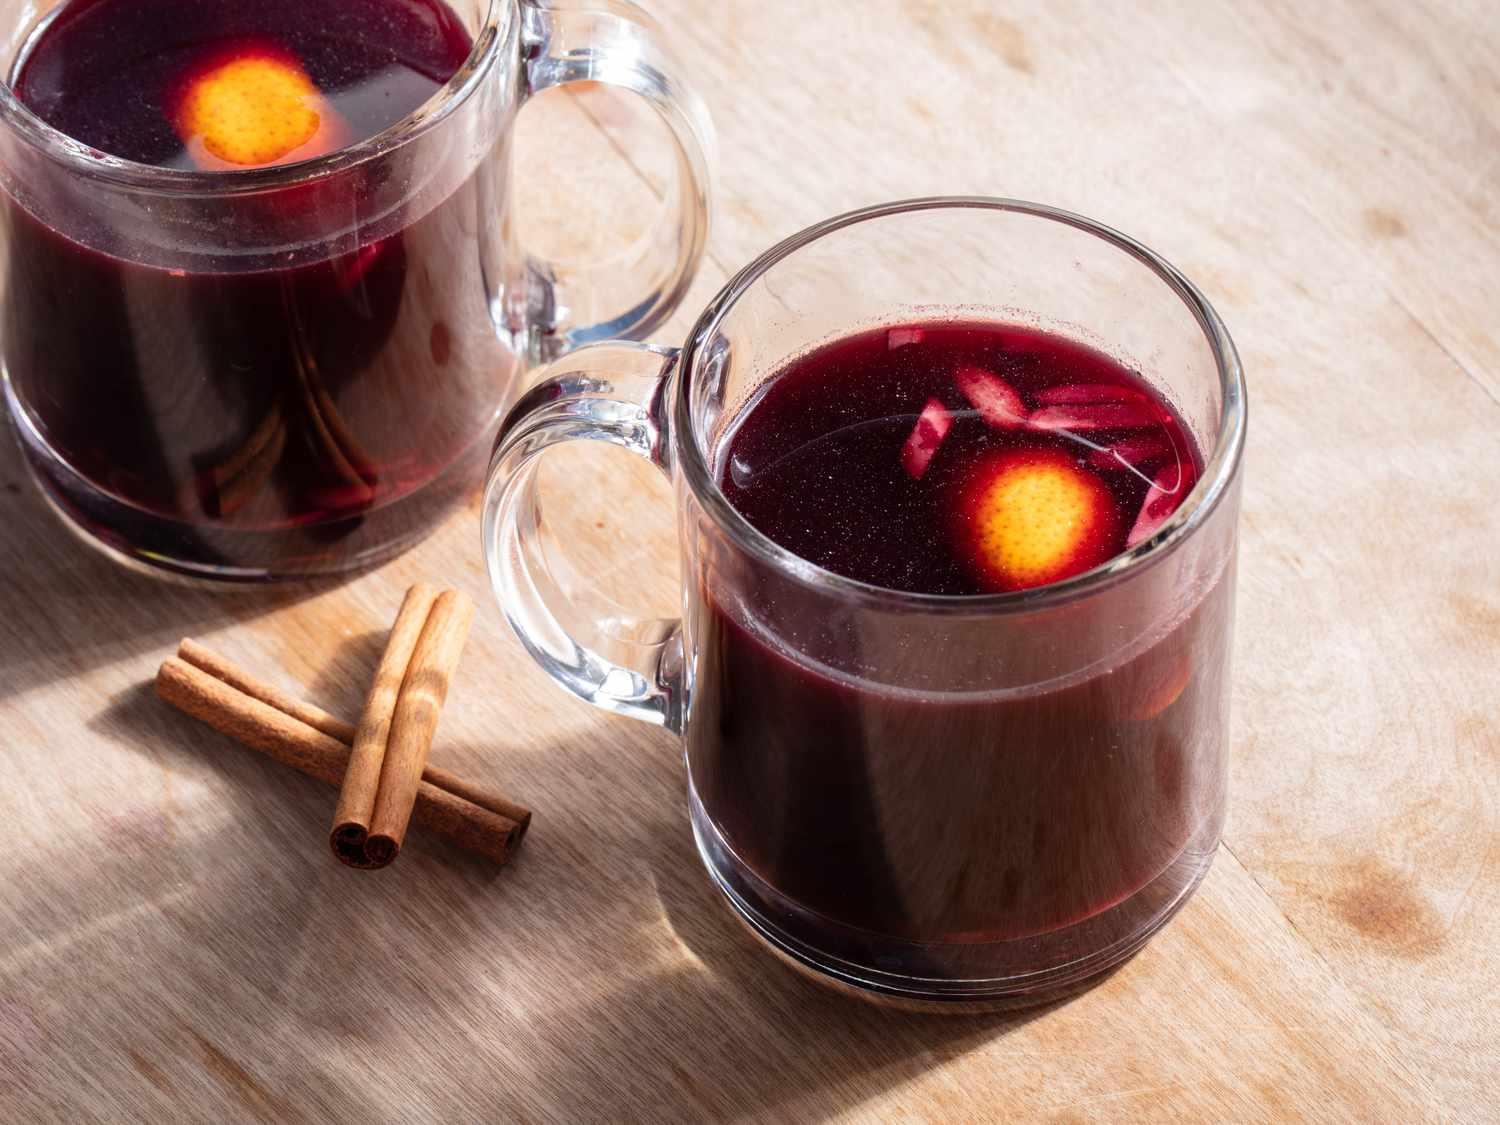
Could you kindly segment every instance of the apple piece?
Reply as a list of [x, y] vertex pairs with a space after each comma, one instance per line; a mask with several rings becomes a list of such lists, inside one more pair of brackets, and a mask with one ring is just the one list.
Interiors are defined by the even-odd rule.
[[1181, 464], [1173, 464], [1159, 470], [1143, 501], [1138, 517], [1127, 536], [1126, 547], [1131, 548], [1148, 539], [1160, 529], [1176, 510], [1186, 492], [1184, 487], [1187, 477]]
[[893, 351], [904, 346], [922, 343], [927, 335], [923, 329], [914, 327], [889, 328], [887, 336], [888, 349]]
[[916, 425], [903, 446], [901, 456], [902, 466], [913, 479], [921, 479], [953, 423], [952, 416], [939, 399], [929, 398], [918, 418]]
[[1129, 403], [1146, 401], [1147, 397], [1143, 392], [1122, 384], [1069, 384], [1045, 388], [1034, 393], [1033, 398], [1041, 406], [1068, 405], [1089, 405], [1111, 403]]
[[964, 550], [982, 584], [997, 590], [1018, 590], [1052, 583], [1093, 568], [1110, 558], [1118, 541], [1118, 519], [1111, 495], [1100, 478], [1060, 450], [1010, 450], [982, 459], [961, 495], [956, 526]]
[[1160, 425], [1161, 419], [1158, 411], [1149, 401], [1131, 403], [1109, 403], [1061, 405], [1044, 407], [1031, 414], [1026, 424], [1033, 429], [1044, 431], [1084, 432], [1108, 429], [1133, 429]]
[[1020, 396], [1011, 385], [998, 375], [976, 365], [962, 365], [955, 374], [955, 384], [990, 427], [1009, 430], [1017, 429], [1027, 424], [1028, 413]]
[[1147, 434], [1123, 439], [1104, 448], [1091, 450], [1087, 457], [1087, 462], [1091, 467], [1107, 471], [1139, 470], [1142, 466], [1173, 454], [1173, 445], [1162, 434]]

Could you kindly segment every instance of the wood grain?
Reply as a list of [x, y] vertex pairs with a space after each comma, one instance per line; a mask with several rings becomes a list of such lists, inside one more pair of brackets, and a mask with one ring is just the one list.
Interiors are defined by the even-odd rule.
[[[1198, 279], [1229, 321], [1249, 371], [1252, 417], [1242, 534], [1231, 821], [1224, 850], [1198, 897], [1138, 958], [1076, 1001], [1019, 1016], [949, 1019], [883, 1012], [811, 988], [757, 949], [720, 907], [699, 869], [686, 823], [679, 750], [663, 733], [601, 716], [555, 690], [510, 637], [484, 586], [472, 507], [409, 556], [341, 585], [230, 593], [181, 588], [127, 574], [79, 547], [37, 500], [10, 445], [0, 450], [0, 818], [12, 838], [0, 867], [0, 1120], [1033, 1121], [1484, 1121], [1500, 1115], [1500, 553], [1500, 229], [1500, 30], [1488, 3], [1127, 4], [909, 0], [826, 3], [663, 0], [652, 7], [691, 55], [720, 131], [721, 212], [694, 308], [753, 253], [807, 223], [854, 205], [935, 191], [1019, 195], [1083, 211], [1138, 236]], [[357, 714], [401, 591], [419, 579], [462, 588], [482, 605], [433, 758], [515, 794], [540, 812], [527, 846], [504, 872], [424, 840], [378, 880], [346, 873], [325, 852], [331, 793], [166, 711], [143, 684], [186, 633], [339, 714]], [[562, 242], [641, 229], [617, 208], [661, 191], [662, 147], [621, 105], [590, 92], [529, 107], [517, 155], [524, 213]], [[651, 469], [587, 454], [565, 466], [577, 503], [547, 511], [612, 604], [672, 603], [673, 529]], [[629, 148], [635, 172], [612, 165], [612, 145]], [[681, 339], [686, 312], [659, 338]]]

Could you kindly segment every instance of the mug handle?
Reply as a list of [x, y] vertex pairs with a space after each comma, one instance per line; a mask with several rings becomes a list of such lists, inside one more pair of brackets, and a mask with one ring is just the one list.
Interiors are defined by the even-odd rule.
[[[675, 206], [664, 206], [653, 226], [623, 255], [600, 264], [562, 267], [529, 258], [527, 324], [549, 336], [535, 352], [546, 360], [585, 344], [613, 339], [645, 337], [672, 313], [690, 285], [703, 253], [710, 222], [713, 130], [705, 107], [684, 79], [681, 66], [665, 46], [661, 34], [638, 7], [618, 0], [590, 0], [585, 7], [558, 7], [555, 0], [523, 0], [521, 34], [525, 99], [557, 86], [586, 81], [599, 82], [642, 96], [660, 115], [669, 128], [676, 149]], [[587, 325], [570, 322], [602, 311], [602, 316]]]
[[671, 478], [672, 454], [665, 410], [680, 349], [625, 342], [586, 345], [555, 362], [512, 409], [503, 424], [488, 474], [482, 508], [482, 539], [492, 587], [511, 626], [528, 652], [561, 685], [600, 708], [679, 731], [684, 706], [681, 620], [591, 619], [570, 602], [551, 572], [539, 532], [542, 516], [535, 476], [538, 459], [552, 447], [575, 440], [601, 441], [621, 446], [653, 463]]

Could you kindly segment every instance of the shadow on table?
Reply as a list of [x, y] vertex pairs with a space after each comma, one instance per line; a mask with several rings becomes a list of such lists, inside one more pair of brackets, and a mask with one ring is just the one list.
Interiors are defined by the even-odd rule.
[[[29, 855], [14, 886], [0, 887], [0, 923], [7, 945], [0, 953], [0, 995], [32, 1030], [16, 1057], [36, 1056], [29, 1093], [39, 1117], [62, 1117], [80, 1085], [90, 1084], [143, 1120], [388, 1121], [394, 1111], [388, 1086], [368, 1080], [368, 1066], [442, 1073], [441, 1060], [421, 1058], [422, 1040], [477, 999], [469, 966], [488, 924], [479, 907], [504, 873], [436, 839], [410, 840], [401, 863], [381, 873], [353, 872], [337, 863], [325, 845], [335, 790], [233, 742], [162, 703], [148, 682], [121, 692], [88, 723], [94, 735], [159, 767], [161, 785], [124, 793], [101, 780], [97, 805], [84, 797], [51, 834], [52, 847]], [[420, 1076], [403, 1075], [402, 1093], [420, 1088]], [[0, 1033], [5, 1032], [6, 1004], [0, 1002]]]
[[168, 655], [180, 637], [251, 619], [310, 597], [336, 584], [336, 579], [286, 586], [195, 585], [131, 570], [86, 544], [50, 508], [29, 476], [9, 422], [0, 418], [0, 571], [5, 583], [0, 634], [0, 699], [146, 652]]
[[[566, 796], [540, 807], [519, 869], [503, 873], [513, 900], [543, 906], [552, 926], [532, 939], [552, 975], [570, 962], [577, 967], [577, 987], [561, 987], [523, 1028], [540, 1117], [567, 1122], [818, 1120], [842, 1114], [1044, 1015], [1065, 1000], [1016, 1012], [960, 1015], [905, 1012], [877, 1005], [819, 986], [785, 966], [745, 931], [704, 872], [689, 828], [680, 745], [672, 736], [640, 724], [602, 717], [581, 707], [578, 735], [544, 750], [501, 750], [507, 773]], [[474, 759], [485, 753], [478, 747], [446, 747], [445, 752]], [[951, 1090], [956, 1115], [973, 1112], [956, 1087]]]
[[[172, 1010], [210, 1012], [190, 1029], [164, 1024], [153, 1065], [184, 1067], [183, 1036], [231, 1052], [271, 1116], [364, 1108], [375, 1118], [403, 1112], [396, 1087], [352, 1085], [351, 1050], [373, 1067], [442, 1075], [441, 1086], [407, 1107], [470, 1118], [506, 1107], [516, 1116], [568, 1121], [818, 1119], [846, 1111], [1022, 1025], [1048, 1010], [980, 1016], [918, 1015], [880, 1008], [820, 988], [784, 967], [742, 931], [701, 869], [686, 819], [679, 747], [661, 732], [580, 712], [580, 725], [544, 749], [440, 744], [443, 760], [465, 774], [525, 779], [515, 794], [538, 807], [537, 820], [523, 850], [503, 871], [431, 838], [413, 838], [398, 865], [376, 875], [349, 873], [315, 845], [327, 830], [333, 790], [243, 749], [165, 707], [144, 687], [122, 694], [95, 722], [96, 729], [195, 785], [197, 813], [154, 864], [107, 857], [60, 893], [79, 903], [154, 903], [138, 988], [173, 991]], [[276, 1012], [266, 1026], [244, 1026], [244, 1012]], [[170, 963], [173, 980], [151, 979]]]
[[[555, 1014], [554, 1028], [543, 1032], [555, 1048], [546, 1077], [552, 1108], [562, 1120], [611, 1121], [611, 1109], [627, 1103], [631, 1119], [658, 1121], [819, 1120], [842, 1114], [1045, 1014], [1051, 1005], [1018, 1012], [962, 1015], [913, 1013], [887, 1008], [824, 988], [787, 968], [747, 934], [732, 917], [703, 872], [686, 827], [650, 859], [672, 930], [688, 951], [681, 963]], [[963, 1110], [961, 1092], [953, 1090], [955, 1111]], [[928, 1110], [936, 1109], [930, 1090], [923, 1094]]]

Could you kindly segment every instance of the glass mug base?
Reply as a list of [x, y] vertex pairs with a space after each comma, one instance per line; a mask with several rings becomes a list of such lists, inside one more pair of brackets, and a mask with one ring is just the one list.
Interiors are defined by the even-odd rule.
[[818, 983], [876, 1003], [912, 1010], [962, 1013], [1023, 1009], [1066, 998], [1088, 989], [1133, 956], [1184, 906], [1211, 869], [1220, 838], [1219, 816], [1205, 823], [1164, 871], [1120, 902], [1071, 926], [1012, 941], [961, 944], [912, 942], [846, 927], [802, 908], [762, 880], [729, 848], [689, 783], [690, 818], [699, 855], [732, 912], [762, 944], [791, 967]]
[[189, 581], [256, 583], [315, 578], [350, 573], [378, 565], [410, 549], [428, 535], [477, 485], [490, 444], [483, 436], [430, 482], [390, 503], [346, 518], [285, 528], [237, 529], [164, 517], [122, 502], [76, 472], [46, 442], [16, 402], [8, 382], [0, 379], [10, 420], [30, 475], [61, 522], [84, 544], [137, 572]]

